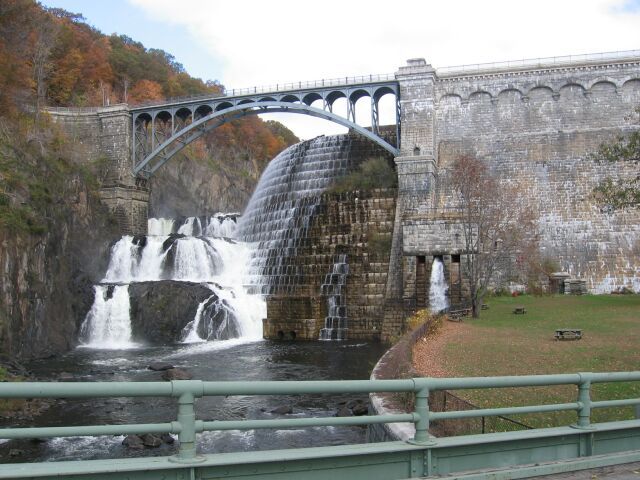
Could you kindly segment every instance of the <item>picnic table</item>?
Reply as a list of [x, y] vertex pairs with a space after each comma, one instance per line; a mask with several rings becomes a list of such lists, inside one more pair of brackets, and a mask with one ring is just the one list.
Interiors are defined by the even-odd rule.
[[449, 320], [458, 322], [462, 321], [462, 318], [467, 316], [471, 314], [471, 309], [469, 308], [464, 308], [466, 309], [454, 310], [450, 310], [447, 314]]
[[513, 314], [525, 314], [526, 312], [526, 310], [524, 306], [516, 306], [513, 311]]
[[562, 328], [560, 329], [556, 329], [555, 334], [555, 340], [578, 340], [582, 338], [582, 329], [568, 328]]

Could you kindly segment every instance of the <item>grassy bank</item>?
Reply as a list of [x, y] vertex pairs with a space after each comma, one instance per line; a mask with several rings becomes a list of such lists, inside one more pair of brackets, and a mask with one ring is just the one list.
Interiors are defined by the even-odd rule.
[[[515, 375], [635, 370], [640, 370], [640, 295], [605, 295], [601, 296], [498, 297], [489, 299], [490, 310], [483, 311], [479, 320], [466, 320], [463, 327], [457, 335], [449, 340], [443, 350], [442, 364], [449, 376], [463, 376]], [[479, 406], [497, 406], [568, 402], [576, 400], [576, 387], [558, 387], [455, 392]], [[600, 384], [593, 387], [593, 399], [640, 398], [640, 384], [631, 384]], [[517, 419], [533, 426], [547, 426], [571, 423], [576, 418], [572, 411], [554, 414], [540, 414], [523, 416]], [[597, 422], [620, 417], [633, 418], [634, 412], [632, 408], [618, 409], [599, 409], [593, 411], [593, 421]], [[555, 341], [554, 336], [556, 328], [579, 328], [583, 330], [583, 339], [576, 341]], [[523, 315], [513, 315], [514, 306], [525, 306], [527, 313]]]

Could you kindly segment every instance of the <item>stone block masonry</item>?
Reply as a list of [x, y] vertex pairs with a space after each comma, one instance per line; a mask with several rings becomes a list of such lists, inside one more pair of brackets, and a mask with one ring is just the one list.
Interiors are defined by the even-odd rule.
[[109, 208], [114, 215], [123, 234], [147, 234], [149, 191], [145, 184], [133, 176], [131, 160], [131, 116], [126, 105], [118, 105], [110, 107], [92, 108], [85, 109], [49, 108], [48, 112], [52, 119], [64, 129], [72, 142], [85, 149], [88, 164], [105, 160], [108, 168], [100, 191], [102, 200]]
[[[516, 184], [538, 211], [543, 256], [557, 260], [565, 271], [586, 281], [590, 293], [605, 293], [625, 287], [640, 293], [640, 214], [636, 211], [611, 213], [604, 211], [592, 200], [591, 191], [606, 175], [637, 175], [637, 166], [598, 164], [589, 157], [601, 144], [637, 127], [632, 115], [634, 108], [640, 105], [640, 59], [636, 62], [606, 65], [578, 66], [560, 69], [446, 78], [437, 83], [436, 133], [439, 169], [443, 180], [457, 154], [468, 153], [484, 159], [501, 182]], [[437, 207], [452, 206], [444, 187], [437, 195]]]
[[375, 190], [371, 192], [357, 192], [337, 195], [323, 194], [318, 212], [314, 217], [304, 244], [299, 247], [295, 261], [305, 281], [290, 292], [267, 297], [267, 318], [264, 323], [264, 337], [275, 339], [317, 340], [328, 311], [328, 299], [327, 294], [321, 295], [321, 287], [339, 255], [346, 254], [349, 271], [345, 286], [348, 338], [379, 339], [382, 326], [389, 257], [389, 247], [393, 230], [396, 190]]
[[[399, 191], [386, 298], [383, 338], [397, 335], [403, 327], [404, 319], [420, 304], [421, 262], [429, 263], [436, 254], [444, 259], [445, 270], [459, 268], [462, 241], [455, 217], [455, 204], [446, 181], [453, 162], [460, 154], [472, 155], [484, 159], [501, 182], [517, 185], [539, 212], [539, 231], [543, 256], [557, 261], [571, 276], [584, 279], [590, 293], [606, 293], [626, 287], [640, 293], [640, 213], [636, 211], [608, 213], [593, 202], [591, 191], [606, 176], [637, 175], [637, 166], [594, 163], [590, 156], [600, 144], [639, 127], [633, 111], [640, 103], [640, 55], [630, 57], [593, 60], [557, 65], [541, 61], [515, 68], [478, 66], [474, 71], [437, 71], [421, 59], [412, 59], [397, 72], [401, 95], [401, 155], [398, 159]], [[464, 292], [464, 281], [456, 271], [448, 273], [451, 291]]]

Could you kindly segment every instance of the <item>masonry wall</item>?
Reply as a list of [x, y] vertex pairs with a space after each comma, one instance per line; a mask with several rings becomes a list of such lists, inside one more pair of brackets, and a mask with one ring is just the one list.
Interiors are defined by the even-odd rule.
[[299, 246], [295, 261], [306, 281], [289, 294], [280, 294], [267, 297], [267, 318], [264, 323], [264, 334], [266, 338], [281, 339], [302, 339], [315, 340], [319, 338], [320, 329], [324, 327], [324, 318], [327, 314], [327, 297], [321, 294], [321, 287], [339, 255], [346, 254], [349, 267], [346, 289], [348, 328], [347, 339], [359, 338], [376, 339], [380, 337], [389, 262], [389, 252], [395, 212], [396, 190], [376, 190], [372, 192], [358, 192], [336, 195], [325, 194], [322, 198], [318, 212], [315, 216], [303, 245]]
[[104, 162], [105, 168], [101, 190], [101, 198], [114, 215], [123, 234], [146, 234], [148, 213], [149, 191], [144, 180], [135, 178], [132, 172], [131, 147], [132, 136], [131, 129], [131, 117], [125, 104], [111, 107], [84, 109], [51, 108], [48, 112], [54, 122], [62, 126], [71, 141], [83, 147], [86, 151], [88, 163]]
[[[540, 213], [539, 222], [543, 255], [559, 261], [565, 271], [586, 280], [590, 292], [605, 293], [625, 286], [640, 292], [640, 214], [636, 212], [604, 213], [591, 197], [592, 190], [606, 175], [637, 174], [637, 166], [625, 165], [597, 164], [588, 157], [603, 142], [610, 141], [621, 133], [639, 127], [632, 111], [640, 104], [640, 63], [603, 65], [439, 79], [436, 85], [436, 141], [440, 188], [433, 195], [434, 208], [444, 212], [452, 205], [446, 186], [447, 169], [459, 154], [471, 154], [487, 161], [501, 181], [519, 185], [523, 195], [529, 199]], [[426, 241], [435, 250], [446, 250], [442, 244], [451, 244], [452, 253], [456, 253], [454, 229]], [[405, 230], [416, 230], [408, 219]]]

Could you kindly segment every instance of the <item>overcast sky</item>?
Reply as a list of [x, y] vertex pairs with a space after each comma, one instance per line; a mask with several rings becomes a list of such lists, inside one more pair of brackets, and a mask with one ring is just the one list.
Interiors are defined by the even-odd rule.
[[[44, 4], [84, 14], [88, 22], [108, 34], [115, 32], [126, 34], [152, 48], [162, 48], [175, 56], [191, 74], [206, 79], [219, 79], [228, 89], [294, 81], [393, 72], [409, 58], [422, 57], [435, 67], [574, 54], [640, 49], [640, 0], [538, 0], [529, 2], [498, 0], [327, 0], [319, 1], [287, 0], [255, 1], [245, 0], [43, 0]], [[294, 115], [279, 115], [278, 118], [304, 138], [336, 132], [335, 128], [325, 121]]]

